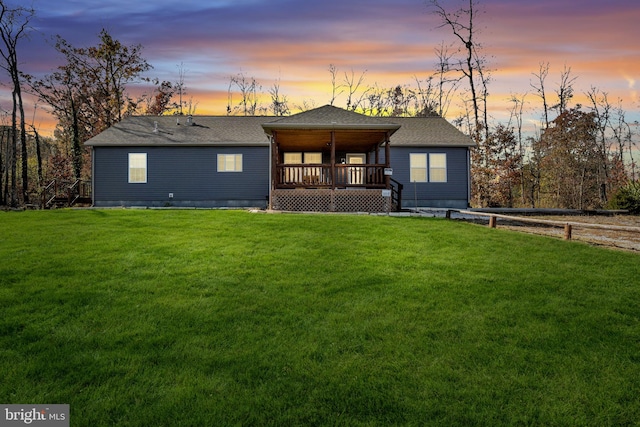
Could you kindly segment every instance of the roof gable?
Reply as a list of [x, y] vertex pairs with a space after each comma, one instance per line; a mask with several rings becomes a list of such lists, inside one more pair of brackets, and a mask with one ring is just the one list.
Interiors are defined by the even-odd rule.
[[371, 125], [375, 126], [386, 125], [393, 125], [392, 122], [346, 110], [330, 105], [326, 105], [321, 107], [278, 119], [270, 122], [265, 123], [265, 125], [324, 125], [328, 124], [339, 125], [357, 125], [362, 126]]

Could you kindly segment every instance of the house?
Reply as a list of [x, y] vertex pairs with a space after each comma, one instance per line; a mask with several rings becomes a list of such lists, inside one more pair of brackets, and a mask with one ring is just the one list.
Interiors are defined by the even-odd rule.
[[374, 118], [327, 105], [316, 109], [285, 117], [245, 116], [145, 116], [129, 117], [86, 142], [92, 152], [93, 205], [98, 207], [119, 206], [255, 207], [303, 211], [390, 211], [402, 207], [438, 207], [467, 208], [470, 196], [470, 149], [475, 143], [441, 117], [400, 117]]

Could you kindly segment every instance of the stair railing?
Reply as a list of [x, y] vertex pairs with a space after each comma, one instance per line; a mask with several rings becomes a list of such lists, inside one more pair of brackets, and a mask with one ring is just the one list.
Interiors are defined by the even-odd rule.
[[396, 211], [402, 211], [402, 196], [403, 184], [392, 178], [390, 180], [391, 184], [391, 188], [392, 202], [396, 207]]
[[43, 207], [47, 207], [51, 205], [54, 201], [56, 199], [57, 193], [57, 182], [54, 178], [44, 189], [43, 194]]

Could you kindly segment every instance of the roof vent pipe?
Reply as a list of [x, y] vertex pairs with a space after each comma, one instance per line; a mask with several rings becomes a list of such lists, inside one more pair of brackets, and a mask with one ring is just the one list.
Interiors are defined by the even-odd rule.
[[192, 115], [188, 115], [187, 118], [187, 125], [193, 125], [193, 117]]
[[154, 121], [154, 127], [153, 131], [154, 133], [158, 133], [158, 122], [156, 121]]

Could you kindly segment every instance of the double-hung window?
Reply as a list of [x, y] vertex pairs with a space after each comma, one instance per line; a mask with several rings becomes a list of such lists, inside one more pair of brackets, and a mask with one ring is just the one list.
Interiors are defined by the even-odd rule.
[[128, 171], [128, 183], [147, 183], [147, 153], [129, 153], [129, 157], [128, 160], [129, 164]]
[[217, 159], [217, 168], [218, 172], [242, 172], [243, 166], [242, 167], [243, 158], [242, 154], [218, 154]]
[[410, 182], [427, 182], [427, 153], [410, 153]]
[[446, 154], [442, 153], [429, 153], [429, 182], [447, 182]]
[[447, 182], [446, 153], [410, 153], [410, 182]]

